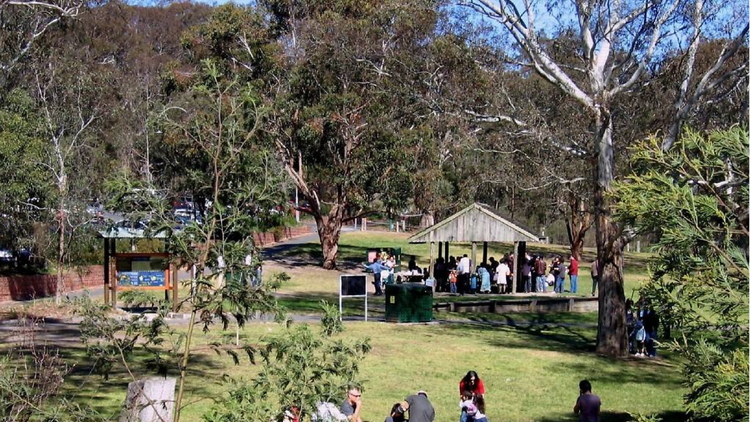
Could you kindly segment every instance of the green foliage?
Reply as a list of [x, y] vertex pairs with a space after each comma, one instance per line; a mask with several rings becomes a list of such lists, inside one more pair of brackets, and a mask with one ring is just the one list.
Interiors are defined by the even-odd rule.
[[0, 216], [0, 246], [15, 249], [24, 246], [31, 246], [31, 238], [33, 234], [33, 223], [37, 221], [45, 221], [47, 216], [42, 209], [49, 194], [49, 178], [41, 164], [44, 154], [44, 146], [39, 136], [39, 127], [42, 123], [32, 98], [22, 90], [14, 90], [4, 97], [0, 109], [0, 181]]
[[64, 361], [57, 348], [37, 345], [33, 332], [42, 321], [34, 319], [24, 319], [24, 344], [22, 348], [12, 347], [0, 359], [0, 418], [4, 421], [66, 421], [77, 422], [106, 420], [104, 416], [89, 408], [82, 407], [61, 392], [65, 377], [69, 372], [70, 368]]
[[156, 317], [148, 322], [142, 314], [126, 319], [109, 316], [111, 308], [103, 304], [94, 302], [87, 296], [72, 301], [77, 313], [82, 319], [79, 328], [81, 332], [81, 340], [86, 346], [86, 354], [94, 361], [92, 371], [108, 379], [111, 372], [120, 365], [130, 373], [129, 367], [132, 354], [137, 347], [142, 348], [149, 356], [147, 365], [157, 373], [165, 374], [176, 368], [175, 361], [183, 343], [184, 335], [176, 333], [166, 323], [164, 319], [166, 311], [163, 307]]
[[[617, 200], [615, 216], [639, 233], [652, 233], [659, 237], [654, 247], [657, 256], [650, 264], [651, 278], [641, 291], [659, 312], [666, 327], [675, 327], [682, 333], [683, 339], [670, 345], [685, 356], [684, 372], [690, 391], [686, 398], [689, 410], [697, 417], [725, 421], [747, 418], [748, 375], [748, 254], [748, 132], [736, 127], [727, 131], [715, 132], [705, 136], [689, 131], [667, 152], [660, 150], [660, 140], [651, 139], [636, 146], [632, 151], [634, 174], [616, 186], [612, 194]], [[729, 397], [742, 397], [739, 403]]]
[[293, 325], [286, 328], [282, 334], [269, 336], [260, 352], [263, 360], [260, 372], [250, 384], [230, 379], [233, 386], [228, 398], [219, 401], [204, 417], [205, 421], [235, 422], [250, 420], [280, 420], [285, 410], [295, 408], [299, 410], [302, 420], [307, 420], [315, 409], [318, 402], [339, 402], [348, 388], [359, 384], [357, 377], [360, 362], [371, 349], [369, 340], [346, 341], [335, 336], [343, 331], [337, 308], [324, 302], [322, 306], [325, 314], [319, 331], [315, 331], [308, 325]]
[[662, 420], [661, 418], [656, 415], [652, 415], [644, 414], [636, 413], [638, 414], [631, 414], [631, 421], [636, 422], [661, 422]]
[[153, 307], [171, 309], [171, 301], [165, 301], [163, 292], [156, 292], [133, 289], [120, 292], [118, 292], [118, 300], [128, 307]]

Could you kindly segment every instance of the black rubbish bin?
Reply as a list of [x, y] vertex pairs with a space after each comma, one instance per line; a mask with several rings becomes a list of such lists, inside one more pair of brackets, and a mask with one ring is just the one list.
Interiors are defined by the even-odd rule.
[[411, 322], [428, 322], [432, 321], [433, 293], [432, 288], [423, 284], [409, 283], [402, 284], [392, 284], [386, 285], [385, 297], [386, 305], [386, 321], [406, 323]]

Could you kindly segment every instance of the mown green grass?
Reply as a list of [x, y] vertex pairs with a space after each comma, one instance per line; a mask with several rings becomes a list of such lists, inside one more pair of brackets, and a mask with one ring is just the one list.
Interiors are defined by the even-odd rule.
[[[487, 390], [488, 417], [492, 421], [574, 421], [571, 410], [577, 396], [577, 383], [584, 378], [589, 379], [602, 399], [603, 421], [626, 421], [628, 413], [653, 413], [662, 415], [667, 420], [680, 420], [681, 398], [685, 391], [681, 385], [678, 371], [666, 360], [614, 360], [593, 354], [595, 329], [550, 327], [542, 325], [527, 327], [494, 327], [483, 325], [449, 324], [399, 325], [371, 322], [349, 322], [344, 336], [351, 339], [369, 337], [374, 348], [361, 364], [361, 378], [364, 383], [364, 420], [377, 421], [383, 419], [393, 403], [420, 389], [427, 390], [436, 409], [438, 422], [454, 421], [458, 416], [458, 382], [468, 369], [476, 370], [484, 380]], [[236, 367], [227, 356], [218, 356], [208, 350], [208, 344], [230, 334], [216, 330], [205, 334], [199, 333], [194, 344], [198, 351], [191, 360], [183, 421], [198, 421], [214, 400], [224, 398], [228, 386], [221, 381], [224, 374], [236, 378], [249, 379], [259, 370], [245, 359]], [[80, 349], [66, 350], [68, 362], [77, 364], [75, 373], [66, 380], [67, 392], [77, 395], [77, 400], [91, 405], [105, 414], [115, 414], [124, 398], [128, 378], [122, 369], [107, 380], [87, 375], [87, 362]], [[273, 323], [254, 323], [242, 330], [243, 338], [253, 342], [267, 334], [279, 333], [283, 328]], [[142, 376], [148, 371], [137, 363], [130, 369]]]

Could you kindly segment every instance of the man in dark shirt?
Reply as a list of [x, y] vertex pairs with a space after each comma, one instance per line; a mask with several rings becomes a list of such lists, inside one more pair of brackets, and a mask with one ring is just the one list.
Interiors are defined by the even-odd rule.
[[352, 388], [347, 391], [347, 396], [342, 403], [341, 408], [340, 407], [342, 413], [347, 416], [348, 420], [351, 422], [363, 422], [360, 416], [361, 408], [362, 408], [361, 391], [357, 388]]
[[600, 398], [592, 393], [592, 388], [590, 382], [587, 380], [582, 380], [579, 384], [580, 394], [574, 407], [574, 413], [579, 415], [579, 422], [599, 422], [599, 416], [601, 404]]
[[411, 422], [433, 422], [435, 418], [435, 411], [430, 401], [429, 400], [425, 391], [419, 391], [417, 394], [406, 397], [405, 401], [401, 405], [402, 409], [398, 409], [402, 413], [408, 410], [409, 412], [409, 416], [408, 420]]

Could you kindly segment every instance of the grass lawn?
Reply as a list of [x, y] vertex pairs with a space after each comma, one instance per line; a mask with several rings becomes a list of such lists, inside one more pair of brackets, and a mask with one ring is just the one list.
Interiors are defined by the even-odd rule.
[[[421, 389], [427, 390], [436, 409], [438, 422], [455, 421], [458, 416], [458, 382], [468, 369], [477, 370], [487, 389], [488, 416], [490, 421], [576, 421], [570, 412], [577, 396], [577, 383], [584, 378], [589, 379], [603, 403], [602, 421], [627, 421], [629, 413], [657, 413], [667, 421], [683, 420], [681, 397], [684, 392], [677, 369], [670, 364], [671, 358], [660, 360], [615, 360], [599, 357], [592, 353], [595, 328], [555, 328], [536, 326], [527, 328], [472, 326], [457, 324], [397, 325], [373, 322], [350, 322], [344, 335], [351, 338], [370, 337], [374, 349], [361, 364], [361, 378], [364, 383], [363, 418], [369, 421], [383, 420], [392, 404]], [[222, 337], [220, 330], [198, 335], [196, 348], [205, 349], [193, 358], [186, 399], [184, 421], [198, 421], [214, 400], [222, 398], [228, 388], [222, 382], [222, 375], [248, 379], [258, 370], [244, 359], [241, 365], [235, 366], [228, 357], [216, 355], [206, 349], [208, 343]], [[122, 370], [107, 380], [87, 375], [87, 363], [78, 348], [65, 351], [70, 363], [77, 363], [76, 371], [66, 382], [68, 392], [77, 394], [76, 400], [90, 404], [106, 414], [114, 414], [123, 400], [128, 379]], [[273, 323], [256, 323], [246, 327], [242, 335], [251, 341], [269, 333], [280, 332], [283, 328]], [[136, 364], [132, 369], [139, 374], [147, 374], [147, 370]]]

